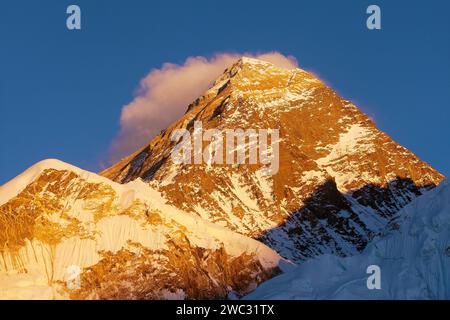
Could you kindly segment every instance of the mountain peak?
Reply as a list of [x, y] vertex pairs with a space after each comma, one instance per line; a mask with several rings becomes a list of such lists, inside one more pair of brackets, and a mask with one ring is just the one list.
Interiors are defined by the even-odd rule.
[[[353, 255], [363, 250], [376, 234], [382, 234], [398, 221], [401, 208], [440, 182], [443, 176], [377, 128], [368, 116], [313, 75], [300, 69], [286, 69], [258, 59], [242, 57], [226, 70], [207, 91], [192, 103], [182, 117], [140, 149], [101, 173], [101, 177], [56, 160], [43, 160], [0, 188], [0, 222], [8, 227], [0, 235], [0, 248], [7, 248], [0, 256], [0, 279], [4, 270], [22, 270], [23, 266], [38, 268], [51, 279], [62, 280], [67, 266], [74, 265], [90, 269], [81, 275], [84, 282], [108, 284], [101, 288], [86, 286], [70, 296], [75, 298], [98, 297], [111, 298], [111, 292], [125, 292], [117, 298], [166, 297], [161, 291], [169, 287], [181, 297], [194, 298], [226, 297], [229, 288], [241, 295], [278, 271], [281, 256], [297, 263], [328, 253], [343, 256]], [[175, 160], [172, 153], [179, 145], [174, 138], [180, 128], [189, 143], [183, 161]], [[267, 176], [260, 171], [268, 164], [266, 159], [276, 163], [277, 169]], [[256, 144], [259, 161], [250, 163], [250, 155]], [[239, 270], [238, 278], [221, 277], [227, 271]], [[207, 149], [214, 150], [214, 159], [203, 157]], [[271, 147], [265, 148], [270, 136], [264, 132], [276, 132], [276, 136], [270, 135]], [[34, 252], [48, 252], [45, 257], [37, 259]], [[244, 131], [244, 139], [228, 139]], [[106, 274], [103, 270], [119, 270], [119, 282], [115, 272]], [[132, 268], [122, 265], [122, 261], [131, 261]], [[142, 271], [152, 277], [142, 280]], [[238, 164], [239, 150], [245, 151]], [[130, 282], [137, 288], [130, 293]], [[233, 161], [228, 162], [228, 155], [232, 152]], [[48, 272], [47, 266], [58, 267]], [[180, 264], [185, 273], [178, 273]], [[55, 258], [50, 252], [60, 252]]]
[[215, 84], [234, 78], [238, 77], [243, 74], [245, 78], [249, 77], [252, 78], [258, 74], [263, 74], [270, 73], [271, 70], [278, 70], [278, 68], [273, 64], [269, 62], [258, 59], [245, 56], [242, 56], [225, 70], [223, 74], [216, 79]]
[[281, 75], [285, 77], [289, 77], [291, 73], [302, 72], [307, 73], [299, 68], [292, 68], [281, 67], [271, 62], [247, 56], [243, 56], [235, 62], [224, 71], [224, 73], [214, 82], [217, 83], [238, 76], [242, 75], [241, 79], [242, 78], [249, 79], [246, 81], [252, 81], [256, 78], [267, 77], [265, 78]]
[[[101, 173], [116, 182], [124, 183], [141, 178], [163, 192], [174, 205], [238, 232], [262, 240], [287, 258], [298, 261], [326, 252], [348, 255], [363, 249], [374, 233], [381, 232], [395, 214], [415, 197], [439, 183], [443, 178], [441, 174], [378, 129], [368, 116], [312, 74], [297, 68], [290, 70], [277, 67], [271, 63], [243, 56], [223, 73], [207, 91], [191, 104], [183, 116], [136, 153]], [[201, 121], [203, 130], [214, 129], [224, 134], [230, 130], [255, 130], [262, 129], [279, 130], [279, 170], [273, 176], [263, 177], [259, 174], [260, 165], [237, 165], [175, 164], [170, 156], [174, 146], [171, 136], [176, 129], [194, 130], [194, 121]]]
[[269, 73], [289, 73], [297, 71], [301, 71], [306, 72], [299, 68], [282, 61], [274, 62], [247, 56], [242, 56], [226, 70], [234, 70], [238, 69], [241, 70], [245, 70], [249, 69], [252, 70], [265, 71]]
[[[214, 97], [219, 94], [226, 88], [232, 88], [231, 91], [237, 94], [244, 92], [249, 92], [255, 98], [259, 93], [268, 98], [266, 93], [270, 92], [276, 95], [278, 94], [283, 95], [289, 92], [293, 93], [292, 97], [312, 88], [313, 87], [319, 87], [324, 85], [321, 81], [312, 74], [299, 68], [293, 68], [283, 67], [271, 62], [246, 56], [242, 56], [230, 66], [213, 82], [213, 86], [198, 99], [202, 100], [206, 97]], [[192, 106], [187, 109], [190, 110]]]
[[269, 65], [273, 66], [273, 64], [267, 61], [259, 59], [246, 56], [242, 56], [238, 61], [237, 63], [245, 65]]
[[[231, 292], [240, 295], [246, 294], [261, 282], [279, 273], [285, 262], [278, 254], [260, 242], [231, 231], [171, 206], [161, 193], [139, 180], [126, 184], [120, 184], [57, 160], [52, 159], [42, 161], [29, 168], [23, 174], [0, 188], [0, 201], [8, 201], [0, 204], [0, 299], [68, 299], [169, 299], [174, 297], [187, 299], [224, 298]], [[76, 274], [78, 286], [67, 277]], [[228, 270], [239, 270], [239, 273], [228, 274]], [[102, 282], [102, 289], [94, 284]], [[113, 270], [112, 274], [102, 270]]]

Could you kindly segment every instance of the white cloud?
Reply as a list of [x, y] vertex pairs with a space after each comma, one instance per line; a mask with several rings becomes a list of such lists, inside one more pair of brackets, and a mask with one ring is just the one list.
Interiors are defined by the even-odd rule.
[[218, 76], [228, 67], [243, 55], [253, 57], [273, 63], [279, 67], [288, 68], [293, 68], [297, 66], [297, 60], [291, 56], [285, 56], [277, 52], [269, 52], [261, 54], [244, 54], [224, 53], [216, 54], [210, 59], [200, 56], [190, 57], [181, 65], [166, 63], [159, 69], [154, 69], [145, 77], [140, 82], [139, 88], [133, 101], [123, 107], [120, 120], [120, 131], [110, 147], [110, 161], [114, 162], [138, 149], [147, 143], [162, 130], [182, 116], [185, 112], [188, 105], [207, 89]]

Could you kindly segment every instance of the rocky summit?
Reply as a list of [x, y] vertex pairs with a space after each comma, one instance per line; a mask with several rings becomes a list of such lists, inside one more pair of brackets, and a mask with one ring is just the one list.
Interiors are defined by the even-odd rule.
[[[438, 185], [445, 177], [379, 130], [370, 118], [312, 74], [300, 69], [281, 69], [267, 62], [244, 57], [225, 70], [210, 88], [188, 106], [185, 114], [140, 149], [99, 174], [91, 173], [56, 160], [39, 162], [0, 188], [0, 298], [81, 299], [209, 299], [244, 296], [265, 281], [297, 264], [319, 255], [350, 256], [362, 251], [372, 239], [401, 222], [401, 209], [417, 197]], [[245, 162], [219, 163], [179, 163], [171, 155], [179, 142], [173, 135], [180, 130], [193, 133], [196, 123], [223, 136], [230, 131], [277, 132], [277, 170], [270, 174], [265, 173], [260, 163]], [[252, 140], [248, 138], [234, 149], [251, 150]], [[215, 139], [210, 139], [203, 146], [208, 149]], [[250, 157], [250, 152], [244, 152], [244, 157]]]
[[[371, 238], [382, 231], [394, 219], [399, 209], [443, 179], [442, 175], [407, 149], [398, 144], [377, 128], [373, 121], [352, 103], [342, 98], [332, 89], [312, 74], [300, 69], [282, 69], [264, 61], [243, 57], [223, 73], [206, 92], [188, 106], [185, 115], [136, 152], [100, 174], [122, 184], [140, 178], [162, 192], [173, 206], [194, 213], [207, 220], [262, 241], [285, 257], [297, 262], [324, 253], [343, 255], [353, 254], [363, 249]], [[203, 128], [224, 131], [232, 129], [279, 129], [279, 171], [272, 176], [264, 176], [258, 165], [202, 165], [174, 163], [170, 155], [175, 145], [171, 138], [174, 131], [181, 128], [193, 131], [194, 121], [201, 121]]]

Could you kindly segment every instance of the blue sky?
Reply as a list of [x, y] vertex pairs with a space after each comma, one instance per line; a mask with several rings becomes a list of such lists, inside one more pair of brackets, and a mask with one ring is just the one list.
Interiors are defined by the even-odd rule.
[[[373, 117], [380, 128], [446, 175], [450, 174], [450, 110], [450, 2], [444, 0], [426, 1], [239, 1], [122, 1], [4, 0], [0, 6], [0, 185], [38, 161], [47, 158], [57, 158], [89, 170], [97, 171], [119, 129], [119, 121], [121, 108], [131, 101], [141, 78], [165, 62], [182, 63], [187, 57], [198, 55], [209, 57], [218, 52], [262, 52], [275, 50], [296, 57], [301, 67], [316, 73], [344, 97], [352, 101]], [[369, 4], [378, 4], [382, 11], [382, 31], [370, 31], [365, 27], [366, 9]], [[69, 4], [78, 4], [82, 11], [82, 31], [66, 30], [66, 9]]]

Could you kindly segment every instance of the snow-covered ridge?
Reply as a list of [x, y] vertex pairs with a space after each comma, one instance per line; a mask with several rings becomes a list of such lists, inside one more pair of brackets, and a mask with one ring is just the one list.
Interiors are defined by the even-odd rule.
[[[10, 213], [20, 216], [39, 214], [35, 220], [43, 219], [48, 222], [32, 227], [33, 233], [26, 237], [19, 248], [9, 249], [8, 245], [0, 251], [0, 298], [62, 298], [55, 293], [54, 281], [63, 281], [67, 268], [73, 265], [85, 268], [95, 265], [102, 259], [102, 252], [118, 253], [122, 249], [133, 250], [129, 243], [137, 243], [150, 252], [158, 252], [170, 250], [173, 241], [185, 238], [188, 244], [184, 259], [192, 260], [188, 248], [197, 248], [213, 252], [225, 249], [228, 264], [245, 255], [249, 256], [247, 263], [259, 263], [263, 270], [269, 272], [285, 265], [284, 261], [277, 253], [260, 242], [204, 220], [196, 215], [181, 210], [169, 205], [164, 197], [157, 191], [139, 179], [126, 184], [118, 184], [108, 179], [57, 160], [44, 160], [31, 167], [22, 174], [1, 187], [0, 196], [3, 203], [11, 202], [2, 208], [1, 214], [6, 213], [6, 222]], [[39, 181], [38, 185], [25, 193], [26, 202], [21, 201], [15, 202], [15, 197], [22, 197], [21, 192], [34, 181]], [[55, 242], [51, 236], [54, 231], [51, 226], [57, 227], [63, 237]], [[245, 272], [257, 276], [259, 271], [247, 268]], [[148, 220], [151, 215], [156, 215], [155, 222]], [[164, 279], [155, 274], [155, 282]], [[76, 229], [67, 229], [75, 222]], [[46, 233], [50, 236], [48, 243], [45, 237]], [[16, 230], [13, 223], [10, 230]], [[65, 209], [57, 209], [60, 204]], [[50, 204], [42, 207], [44, 203]]]
[[240, 61], [245, 64], [263, 65], [268, 65], [273, 66], [273, 64], [269, 62], [262, 60], [245, 56], [244, 56], [240, 58]]
[[83, 170], [77, 167], [56, 159], [47, 159], [36, 163], [19, 175], [6, 183], [0, 187], [0, 206], [7, 202], [12, 198], [16, 196], [38, 177], [41, 173], [47, 169], [64, 170], [70, 171], [75, 173], [84, 179], [99, 183], [113, 183], [108, 179], [91, 172]]
[[[345, 258], [341, 258], [330, 255], [325, 255], [301, 264], [293, 271], [274, 278], [263, 284], [246, 298], [251, 299], [450, 299], [450, 184], [448, 180], [443, 182], [436, 188], [420, 197], [402, 209], [399, 213], [400, 220], [395, 222], [401, 226], [398, 230], [391, 230], [385, 235], [374, 240], [361, 254]], [[381, 270], [381, 289], [368, 290], [366, 283], [369, 276], [365, 271], [369, 265], [378, 265]]]
[[262, 260], [272, 266], [275, 260], [280, 259], [276, 253], [258, 241], [252, 239], [233, 232], [225, 228], [204, 220], [193, 214], [185, 212], [172, 206], [167, 204], [167, 200], [156, 190], [140, 179], [135, 180], [125, 184], [120, 184], [91, 172], [86, 171], [77, 167], [55, 159], [47, 159], [39, 162], [32, 166], [20, 175], [2, 186], [0, 189], [0, 206], [20, 193], [23, 189], [37, 178], [45, 169], [64, 170], [72, 172], [76, 174], [82, 179], [92, 183], [104, 183], [113, 188], [117, 193], [118, 200], [117, 204], [122, 207], [127, 207], [135, 199], [139, 199], [143, 201], [147, 201], [156, 209], [162, 211], [165, 216], [172, 219], [185, 226], [190, 230], [195, 230], [202, 226], [202, 231], [225, 242], [234, 242], [230, 249], [231, 253], [239, 254], [247, 248], [254, 247], [266, 257]]

